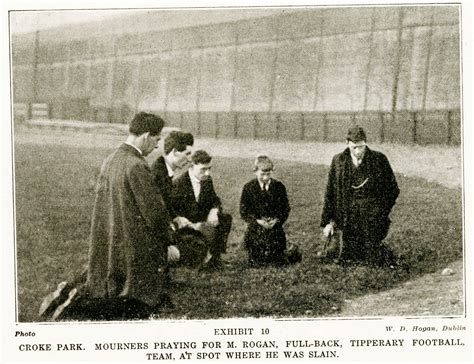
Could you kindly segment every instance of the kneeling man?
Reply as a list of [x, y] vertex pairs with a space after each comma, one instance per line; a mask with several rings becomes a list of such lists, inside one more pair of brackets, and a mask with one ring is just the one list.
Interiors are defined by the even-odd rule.
[[380, 152], [370, 149], [366, 144], [366, 133], [359, 125], [349, 128], [346, 140], [347, 148], [341, 153], [333, 157], [329, 173], [321, 222], [321, 226], [326, 237], [330, 236], [337, 230], [342, 231], [343, 245], [341, 262], [360, 262], [378, 265], [391, 265], [395, 264], [393, 253], [382, 242], [388, 232], [390, 224], [389, 215], [399, 194], [397, 182], [387, 157]]
[[222, 263], [221, 256], [226, 250], [227, 238], [231, 228], [232, 220], [231, 215], [222, 213], [221, 202], [215, 191], [211, 176], [212, 158], [205, 150], [198, 150], [191, 157], [192, 164], [186, 173], [177, 178], [173, 184], [173, 196], [172, 201], [174, 210], [177, 215], [185, 217], [192, 223], [191, 227], [205, 236], [208, 246], [210, 256], [206, 264], [207, 268], [222, 268]]

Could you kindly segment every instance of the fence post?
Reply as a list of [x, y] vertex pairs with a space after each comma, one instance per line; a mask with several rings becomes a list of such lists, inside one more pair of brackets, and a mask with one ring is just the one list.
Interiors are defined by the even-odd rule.
[[238, 136], [238, 113], [236, 112], [234, 112], [234, 118], [233, 116], [234, 126], [234, 138], [237, 138]]
[[303, 111], [301, 114], [301, 124], [300, 135], [300, 139], [303, 140], [305, 139], [305, 119]]
[[447, 143], [449, 146], [452, 142], [452, 110], [448, 110], [447, 113]]
[[327, 113], [324, 113], [323, 116], [323, 142], [326, 142], [328, 138], [328, 126]]
[[254, 115], [253, 122], [254, 120], [253, 127], [253, 139], [257, 139], [258, 137], [258, 120], [257, 113], [254, 113]]
[[217, 111], [215, 114], [215, 139], [218, 139], [219, 133], [219, 114]]
[[197, 133], [195, 133], [199, 136], [201, 136], [201, 113], [199, 110], [197, 113]]
[[183, 129], [184, 125], [184, 116], [182, 111], [179, 112], [180, 118], [179, 126], [181, 130]]
[[385, 116], [384, 112], [380, 112], [379, 116], [380, 124], [380, 142], [383, 143], [385, 142]]
[[411, 114], [413, 126], [412, 127], [412, 140], [414, 144], [417, 144], [418, 139], [417, 132], [417, 122], [418, 122], [417, 118], [417, 114], [416, 112], [412, 112]]
[[276, 116], [276, 127], [275, 131], [276, 135], [276, 139], [279, 140], [280, 138], [280, 129], [281, 117], [280, 113], [277, 113]]

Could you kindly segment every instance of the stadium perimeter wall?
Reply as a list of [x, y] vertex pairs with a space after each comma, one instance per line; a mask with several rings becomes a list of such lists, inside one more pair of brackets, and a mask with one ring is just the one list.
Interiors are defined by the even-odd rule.
[[161, 13], [151, 11], [140, 15], [140, 21], [150, 24], [145, 30], [132, 27], [119, 27], [116, 32], [101, 32], [99, 25], [96, 31], [67, 33], [65, 28], [12, 37], [13, 100], [16, 105], [27, 105], [25, 117], [32, 117], [33, 104], [47, 104], [46, 118], [124, 123], [138, 110], [150, 110], [164, 115], [170, 126], [177, 126], [203, 136], [269, 139], [339, 141], [344, 138], [347, 126], [357, 123], [366, 127], [371, 141], [425, 144], [431, 143], [458, 144], [461, 139], [459, 6], [411, 6], [405, 7], [309, 8], [270, 16], [186, 27], [178, 26], [168, 29], [153, 29], [153, 23]]

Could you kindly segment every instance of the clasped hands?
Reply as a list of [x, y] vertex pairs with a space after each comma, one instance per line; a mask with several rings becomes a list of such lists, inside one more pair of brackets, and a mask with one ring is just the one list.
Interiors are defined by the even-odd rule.
[[276, 218], [264, 217], [260, 219], [256, 219], [256, 222], [261, 226], [266, 229], [272, 229], [278, 221], [278, 219]]
[[[177, 226], [178, 229], [183, 229], [181, 228], [189, 227], [195, 230], [200, 230], [201, 226], [202, 226], [203, 222], [192, 223], [192, 222], [185, 217], [181, 216], [179, 216], [175, 218], [174, 217], [173, 221]], [[218, 215], [219, 210], [218, 208], [214, 208], [212, 209], [211, 209], [208, 215], [207, 219], [205, 223], [209, 225], [210, 226], [215, 227], [217, 226], [219, 222]]]

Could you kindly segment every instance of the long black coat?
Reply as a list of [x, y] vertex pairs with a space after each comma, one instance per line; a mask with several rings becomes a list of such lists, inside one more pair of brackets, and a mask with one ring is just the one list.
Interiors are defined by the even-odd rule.
[[168, 174], [168, 170], [163, 156], [161, 156], [151, 165], [151, 171], [158, 190], [159, 190], [161, 194], [166, 206], [171, 219], [173, 219], [177, 216], [174, 210], [172, 200], [172, 193], [173, 185], [172, 178]]
[[[349, 148], [346, 148], [342, 153], [338, 154], [333, 158], [329, 172], [324, 204], [321, 221], [322, 228], [333, 220], [337, 229], [345, 230], [348, 219], [352, 193], [351, 188], [351, 165], [352, 161]], [[366, 186], [367, 196], [379, 215], [376, 220], [383, 226], [389, 226], [389, 221], [388, 216], [400, 192], [392, 169], [386, 156], [380, 152], [374, 151], [367, 147], [362, 163], [367, 164], [365, 168], [369, 171], [368, 180]]]
[[162, 269], [166, 260], [166, 247], [170, 242], [170, 219], [161, 196], [155, 186], [148, 164], [135, 148], [124, 143], [103, 162], [97, 186], [92, 219], [87, 284], [88, 291], [95, 298], [110, 298], [121, 297], [135, 299], [152, 306], [159, 303], [163, 290], [163, 276]]

